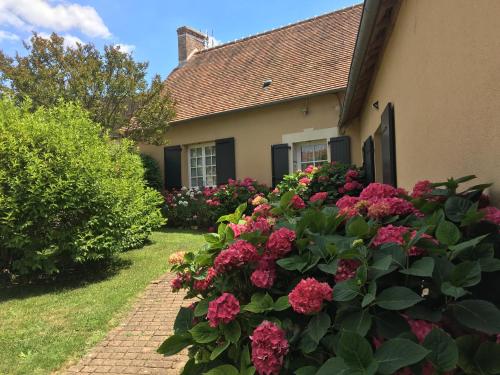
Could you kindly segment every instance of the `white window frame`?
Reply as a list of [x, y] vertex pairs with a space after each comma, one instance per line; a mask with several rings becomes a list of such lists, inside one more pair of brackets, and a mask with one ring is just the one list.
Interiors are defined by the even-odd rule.
[[325, 160], [319, 160], [307, 161], [308, 165], [314, 165], [318, 166], [320, 163], [324, 163], [330, 161], [330, 156], [328, 152], [328, 139], [318, 139], [314, 140], [302, 142], [298, 142], [293, 144], [293, 150], [294, 154], [293, 159], [293, 170], [302, 170], [305, 168], [301, 165], [303, 164], [302, 157], [302, 152], [301, 148], [305, 145], [318, 145], [320, 144], [325, 146], [326, 155], [327, 159]]
[[[191, 160], [191, 150], [197, 148], [202, 148], [202, 171], [203, 185], [199, 187], [212, 187], [216, 186], [216, 174], [212, 176], [214, 176], [214, 184], [210, 185], [207, 184], [207, 176], [206, 153], [206, 147], [215, 147], [215, 142], [210, 142], [206, 143], [189, 145], [187, 154], [188, 162], [188, 177], [189, 187], [192, 188], [194, 187], [192, 183], [191, 166], [192, 161]], [[216, 163], [212, 166], [216, 167]], [[216, 156], [216, 154], [213, 155]]]

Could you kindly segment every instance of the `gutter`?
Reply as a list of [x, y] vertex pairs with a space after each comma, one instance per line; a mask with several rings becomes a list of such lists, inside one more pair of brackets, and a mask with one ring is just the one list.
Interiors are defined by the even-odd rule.
[[378, 11], [383, 0], [365, 0], [362, 16], [350, 69], [346, 93], [340, 115], [338, 124], [339, 130], [343, 128], [348, 119], [347, 116], [349, 112], [358, 82], [362, 66], [377, 19]]

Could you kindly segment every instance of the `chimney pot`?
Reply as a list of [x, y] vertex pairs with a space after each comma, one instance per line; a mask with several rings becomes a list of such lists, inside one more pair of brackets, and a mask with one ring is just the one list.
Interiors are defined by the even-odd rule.
[[182, 26], [177, 29], [178, 41], [178, 53], [179, 65], [183, 65], [193, 54], [193, 52], [198, 51], [205, 49], [208, 42], [208, 35], [205, 34], [197, 30], [187, 26]]

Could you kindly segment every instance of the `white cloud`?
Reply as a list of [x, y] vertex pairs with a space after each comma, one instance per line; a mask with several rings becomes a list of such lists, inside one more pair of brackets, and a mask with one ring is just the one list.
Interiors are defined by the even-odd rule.
[[17, 35], [8, 31], [2, 30], [0, 30], [0, 42], [5, 40], [8, 41], [16, 41], [20, 40], [20, 37]]
[[95, 9], [90, 6], [85, 6], [74, 3], [52, 3], [46, 0], [0, 0], [0, 24], [9, 25], [21, 29], [33, 29], [44, 28], [53, 31], [59, 32], [73, 30], [78, 30], [86, 36], [107, 38], [111, 36], [111, 33]]
[[136, 47], [135, 45], [118, 43], [119, 44], [115, 44], [114, 47], [118, 47], [121, 52], [129, 53], [129, 54], [133, 52], [134, 51]]

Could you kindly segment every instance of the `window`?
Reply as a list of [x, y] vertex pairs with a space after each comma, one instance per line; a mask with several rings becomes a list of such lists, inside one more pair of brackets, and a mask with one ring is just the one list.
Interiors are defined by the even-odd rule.
[[298, 143], [294, 144], [294, 170], [303, 170], [309, 165], [320, 165], [328, 161], [327, 141], [324, 139], [320, 140]]
[[189, 147], [189, 175], [190, 187], [216, 186], [216, 148], [214, 144], [206, 144], [204, 145], [196, 145]]

